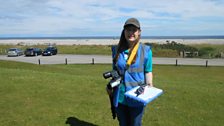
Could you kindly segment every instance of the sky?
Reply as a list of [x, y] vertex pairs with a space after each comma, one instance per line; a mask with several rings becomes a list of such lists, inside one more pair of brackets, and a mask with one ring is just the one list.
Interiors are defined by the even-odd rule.
[[91, 36], [120, 36], [124, 23], [128, 18], [135, 17], [140, 21], [142, 33], [142, 36], [186, 36], [217, 35], [224, 35], [224, 0], [0, 0], [0, 37], [68, 37]]

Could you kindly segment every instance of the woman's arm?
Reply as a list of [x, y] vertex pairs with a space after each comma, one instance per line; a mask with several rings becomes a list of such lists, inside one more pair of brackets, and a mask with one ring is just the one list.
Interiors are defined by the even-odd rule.
[[152, 86], [153, 88], [153, 76], [152, 72], [146, 72], [145, 75], [146, 80], [146, 84], [149, 86]]
[[153, 86], [153, 81], [152, 66], [152, 51], [150, 50], [148, 55], [148, 59], [145, 67], [145, 81], [147, 85], [152, 86]]

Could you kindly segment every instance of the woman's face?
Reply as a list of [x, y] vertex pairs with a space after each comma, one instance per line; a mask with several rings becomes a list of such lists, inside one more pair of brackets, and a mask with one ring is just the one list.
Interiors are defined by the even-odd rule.
[[124, 31], [125, 35], [125, 39], [131, 44], [132, 44], [138, 41], [140, 37], [141, 34], [141, 30], [138, 28], [132, 25], [128, 25], [130, 26], [125, 27]]

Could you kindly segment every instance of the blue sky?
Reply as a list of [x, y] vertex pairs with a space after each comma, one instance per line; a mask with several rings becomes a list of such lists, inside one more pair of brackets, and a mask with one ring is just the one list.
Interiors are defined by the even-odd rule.
[[172, 36], [195, 35], [224, 35], [224, 0], [0, 0], [0, 37], [28, 37], [71, 36], [120, 36], [121, 31], [124, 23], [127, 18], [134, 17], [138, 18], [141, 24], [142, 32], [142, 36]]

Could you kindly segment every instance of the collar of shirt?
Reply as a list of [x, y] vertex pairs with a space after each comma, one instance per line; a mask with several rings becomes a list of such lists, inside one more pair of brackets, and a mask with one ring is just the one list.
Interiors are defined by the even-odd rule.
[[129, 50], [125, 50], [124, 53], [124, 57], [126, 61], [128, 58], [128, 56]]

